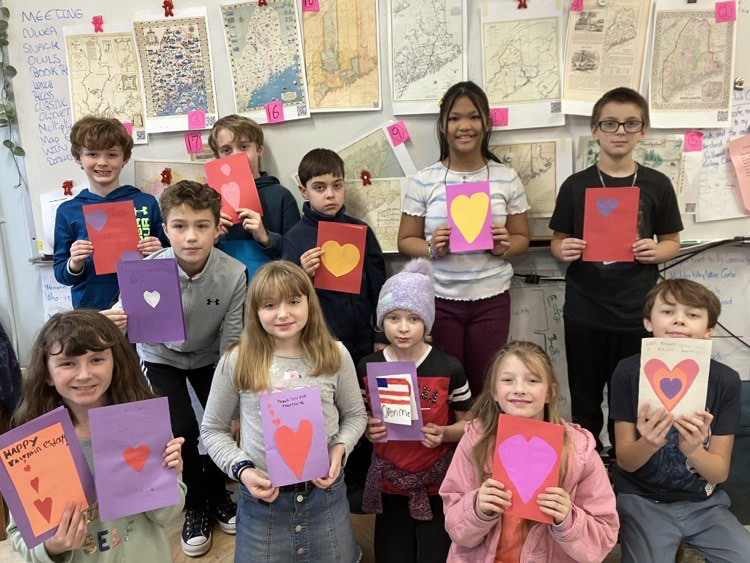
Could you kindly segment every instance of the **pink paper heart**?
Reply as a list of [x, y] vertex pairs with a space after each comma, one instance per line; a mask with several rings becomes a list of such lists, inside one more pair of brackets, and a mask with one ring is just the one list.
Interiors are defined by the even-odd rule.
[[231, 173], [231, 166], [228, 164], [223, 164], [220, 166], [220, 170], [225, 176], [229, 176]]
[[231, 208], [235, 210], [239, 208], [240, 204], [240, 187], [236, 182], [232, 181], [222, 185], [220, 190], [222, 196], [226, 201]]
[[521, 434], [516, 434], [503, 441], [498, 447], [498, 454], [507, 474], [520, 496], [525, 505], [543, 483], [555, 465], [558, 455], [554, 448], [544, 440], [536, 436], [527, 441]]
[[91, 226], [98, 232], [101, 232], [106, 225], [108, 217], [106, 212], [98, 210], [99, 211], [93, 211], [86, 213], [85, 218], [86, 222]]

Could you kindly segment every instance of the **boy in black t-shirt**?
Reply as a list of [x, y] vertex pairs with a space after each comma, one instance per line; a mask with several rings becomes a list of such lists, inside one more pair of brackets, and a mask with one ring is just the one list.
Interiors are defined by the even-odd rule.
[[[645, 404], [638, 409], [640, 354], [621, 360], [612, 376], [611, 410], [617, 441], [617, 463], [614, 469], [614, 481], [621, 524], [622, 561], [643, 563], [673, 561], [680, 542], [684, 540], [711, 561], [745, 562], [750, 555], [750, 535], [729, 511], [730, 502], [727, 493], [716, 487], [728, 477], [735, 434], [740, 424], [740, 380], [736, 371], [714, 360], [710, 363], [706, 407], [691, 416], [685, 415], [674, 417], [664, 409]], [[657, 284], [646, 297], [643, 324], [656, 337], [709, 339], [714, 329], [721, 309], [718, 298], [703, 286], [690, 280], [673, 279]]]
[[[642, 96], [630, 88], [617, 88], [606, 93], [594, 106], [591, 118], [592, 135], [601, 146], [597, 164], [569, 177], [561, 186], [550, 225], [554, 233], [550, 251], [557, 259], [570, 264], [566, 273], [566, 293], [564, 309], [565, 340], [573, 420], [593, 433], [601, 450], [599, 435], [603, 426], [602, 402], [604, 385], [608, 384], [613, 370], [619, 360], [640, 351], [640, 341], [644, 335], [641, 310], [646, 294], [658, 279], [657, 265], [677, 256], [680, 246], [679, 232], [683, 228], [675, 193], [669, 179], [660, 172], [636, 163], [633, 158], [633, 150], [643, 138], [649, 123], [648, 105]], [[582, 240], [586, 189], [596, 187], [632, 187], [640, 187], [637, 239], [633, 245], [635, 262], [585, 262], [580, 259], [587, 242]], [[614, 446], [612, 427], [609, 437]]]

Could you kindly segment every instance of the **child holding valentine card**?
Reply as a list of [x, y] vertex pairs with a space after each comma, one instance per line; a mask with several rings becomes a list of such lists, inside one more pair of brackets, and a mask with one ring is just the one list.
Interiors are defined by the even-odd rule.
[[229, 216], [222, 213], [220, 224], [222, 238], [218, 246], [224, 250], [232, 249], [223, 243], [227, 241], [244, 241], [257, 246], [271, 259], [281, 257], [282, 236], [299, 221], [300, 215], [296, 200], [289, 190], [279, 183], [278, 179], [261, 170], [261, 159], [264, 149], [264, 134], [257, 122], [236, 114], [223, 117], [215, 123], [209, 135], [208, 142], [216, 158], [223, 158], [240, 153], [246, 154], [250, 163], [263, 212], [262, 216], [253, 210], [247, 209], [238, 209], [241, 222], [234, 226]]
[[[300, 558], [314, 562], [356, 563], [361, 555], [352, 531], [342, 467], [365, 428], [367, 419], [351, 358], [345, 347], [330, 334], [309, 276], [299, 267], [287, 261], [273, 261], [259, 268], [249, 287], [245, 303], [245, 325], [238, 343], [227, 351], [218, 364], [203, 419], [201, 434], [208, 453], [219, 467], [240, 484], [235, 562], [268, 560], [290, 561]], [[268, 476], [268, 461], [260, 412], [271, 403], [263, 398], [270, 392], [319, 387], [330, 464], [327, 473], [311, 480], [275, 488]], [[230, 426], [235, 412], [239, 407], [241, 448], [233, 437]], [[288, 434], [303, 432], [301, 422], [297, 428], [288, 428]], [[277, 410], [275, 423], [283, 423], [283, 415]]]
[[[375, 340], [374, 315], [380, 291], [386, 277], [385, 262], [379, 243], [371, 228], [364, 222], [345, 214], [344, 162], [335, 152], [327, 149], [313, 149], [303, 157], [298, 168], [300, 191], [305, 201], [301, 220], [285, 234], [282, 249], [282, 257], [301, 266], [311, 278], [320, 266], [323, 252], [317, 244], [319, 223], [327, 221], [339, 223], [367, 226], [366, 239], [360, 289], [358, 293], [347, 293], [322, 289], [316, 290], [324, 316], [333, 335], [343, 343], [356, 363], [364, 356], [373, 352]], [[379, 339], [381, 349], [386, 341], [382, 335]]]
[[[487, 95], [474, 82], [459, 82], [448, 89], [442, 99], [437, 125], [440, 154], [439, 161], [420, 171], [409, 185], [404, 196], [398, 239], [400, 253], [414, 257], [425, 256], [436, 261], [435, 289], [436, 293], [436, 318], [432, 335], [436, 347], [456, 358], [464, 366], [472, 394], [476, 396], [480, 392], [488, 364], [494, 353], [507, 342], [510, 320], [510, 299], [508, 291], [514, 270], [508, 259], [526, 252], [529, 242], [529, 233], [526, 213], [529, 208], [521, 180], [513, 169], [501, 163], [488, 147], [492, 130], [492, 122]], [[484, 184], [489, 194], [493, 249], [469, 252], [455, 252], [450, 248], [451, 228], [448, 219], [447, 186], [469, 184]]]
[[[640, 353], [619, 362], [612, 376], [611, 416], [614, 420], [618, 447], [616, 464], [613, 470], [618, 509], [621, 519], [622, 561], [644, 563], [673, 560], [680, 542], [684, 541], [703, 554], [708, 561], [746, 562], [750, 549], [750, 534], [729, 511], [730, 498], [718, 485], [728, 478], [735, 433], [739, 430], [741, 410], [740, 378], [736, 371], [717, 361], [711, 359], [705, 408], [692, 415], [673, 416], [663, 406], [644, 403], [639, 407]], [[643, 324], [655, 337], [706, 339], [711, 337], [721, 311], [720, 301], [712, 292], [697, 282], [683, 279], [669, 279], [653, 287], [647, 295], [643, 311]], [[680, 379], [676, 373], [672, 382]]]
[[388, 279], [382, 288], [377, 309], [377, 319], [390, 343], [385, 349], [365, 357], [358, 364], [358, 375], [362, 384], [366, 378], [367, 364], [373, 362], [407, 361], [416, 363], [418, 387], [415, 391], [418, 408], [422, 409], [424, 440], [420, 443], [388, 440], [387, 428], [380, 420], [369, 417], [366, 436], [373, 443], [374, 451], [365, 489], [363, 507], [366, 512], [376, 513], [374, 543], [376, 562], [445, 561], [451, 541], [445, 530], [443, 508], [438, 491], [452, 458], [455, 446], [462, 436], [467, 412], [471, 405], [471, 395], [463, 369], [456, 359], [431, 346], [426, 340], [433, 325], [435, 313], [432, 264], [426, 259], [416, 259], [408, 263], [401, 272]]
[[[176, 259], [177, 263], [186, 335], [186, 341], [177, 343], [137, 344], [138, 354], [143, 362], [145, 373], [154, 389], [169, 400], [171, 423], [175, 435], [184, 437], [185, 481], [187, 485], [186, 512], [181, 541], [183, 552], [190, 556], [198, 556], [207, 552], [212, 544], [211, 518], [216, 520], [224, 533], [234, 534], [236, 526], [236, 506], [225, 487], [224, 474], [205, 456], [200, 456], [198, 449], [199, 427], [187, 387], [188, 380], [200, 403], [205, 406], [210, 389], [216, 363], [228, 346], [236, 342], [241, 333], [243, 302], [247, 286], [245, 266], [215, 247], [214, 240], [219, 234], [220, 194], [205, 184], [184, 180], [167, 188], [159, 199], [165, 220], [164, 229], [172, 245], [152, 255], [148, 259]], [[103, 312], [123, 330], [127, 330], [127, 318], [119, 302], [113, 309]]]
[[[554, 212], [549, 225], [554, 232], [550, 248], [554, 257], [569, 264], [566, 274], [566, 294], [564, 308], [565, 341], [573, 420], [591, 432], [596, 437], [598, 449], [603, 449], [599, 437], [604, 422], [602, 413], [603, 387], [609, 384], [612, 372], [619, 360], [640, 351], [640, 342], [644, 335], [641, 311], [645, 295], [658, 279], [657, 265], [677, 256], [680, 246], [679, 232], [683, 227], [673, 186], [665, 175], [634, 161], [633, 151], [644, 137], [649, 123], [648, 103], [637, 91], [622, 87], [606, 92], [594, 105], [590, 122], [592, 135], [601, 147], [597, 163], [569, 177], [560, 187]], [[587, 242], [583, 238], [585, 198], [587, 188], [639, 187], [637, 234], [632, 244], [633, 262], [592, 262], [581, 260]], [[614, 444], [613, 427], [609, 424], [610, 441]]]
[[102, 310], [110, 307], [116, 299], [118, 291], [117, 277], [115, 273], [98, 275], [94, 272], [93, 245], [89, 240], [82, 207], [86, 205], [128, 201], [133, 201], [140, 240], [138, 249], [145, 257], [169, 244], [162, 230], [162, 218], [157, 201], [152, 195], [144, 193], [130, 185], [120, 186], [120, 172], [130, 158], [133, 145], [132, 138], [118, 120], [89, 116], [76, 121], [70, 132], [71, 151], [75, 160], [85, 172], [89, 185], [71, 200], [65, 202], [57, 209], [55, 222], [54, 245], [54, 271], [57, 281], [65, 285], [72, 286], [71, 293], [74, 308], [84, 307]]
[[[514, 341], [502, 348], [492, 360], [482, 392], [471, 409], [465, 431], [440, 489], [444, 504], [446, 528], [453, 542], [447, 561], [481, 563], [535, 561], [553, 563], [602, 561], [616, 543], [619, 524], [614, 495], [604, 466], [596, 451], [594, 438], [587, 430], [562, 420], [558, 412], [558, 384], [549, 358], [543, 349], [534, 343]], [[559, 424], [564, 427], [559, 480], [560, 486], [547, 488], [535, 497], [540, 512], [553, 518], [553, 524], [529, 521], [504, 512], [516, 501], [504, 484], [491, 478], [499, 417], [500, 413]]]
[[[13, 416], [13, 426], [19, 426], [61, 405], [67, 408], [90, 469], [94, 472], [88, 409], [154, 398], [145, 384], [141, 370], [128, 342], [114, 324], [102, 315], [86, 309], [56, 314], [48, 320], [37, 337], [23, 387], [22, 399]], [[11, 544], [27, 561], [40, 562], [58, 561], [77, 562], [96, 560], [101, 562], [130, 561], [169, 561], [172, 557], [165, 526], [181, 513], [187, 486], [178, 478], [180, 504], [102, 522], [95, 507], [84, 510], [70, 503], [64, 510], [55, 535], [29, 550], [12, 516], [8, 528]], [[181, 474], [183, 465], [180, 449], [185, 439], [178, 437], [165, 444], [163, 464]]]

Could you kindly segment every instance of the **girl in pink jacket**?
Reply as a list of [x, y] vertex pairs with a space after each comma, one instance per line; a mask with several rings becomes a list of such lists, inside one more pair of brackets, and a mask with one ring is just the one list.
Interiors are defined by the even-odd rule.
[[[483, 389], [470, 412], [468, 424], [440, 489], [444, 505], [446, 531], [453, 540], [447, 561], [474, 563], [600, 562], [615, 545], [619, 524], [614, 494], [591, 434], [580, 426], [562, 421], [558, 412], [558, 386], [549, 358], [542, 348], [533, 343], [516, 341], [508, 344], [496, 354], [490, 365]], [[504, 484], [490, 478], [499, 413], [541, 420], [564, 425], [565, 433], [560, 469], [560, 487], [550, 487], [536, 497], [540, 510], [554, 518], [554, 524], [542, 524], [502, 513], [512, 504], [511, 492], [504, 489]]]

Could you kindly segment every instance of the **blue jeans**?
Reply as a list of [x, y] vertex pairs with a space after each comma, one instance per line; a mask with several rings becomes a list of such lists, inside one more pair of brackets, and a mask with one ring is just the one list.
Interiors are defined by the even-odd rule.
[[361, 555], [352, 530], [345, 484], [342, 471], [337, 480], [326, 490], [315, 487], [305, 492], [281, 492], [275, 501], [269, 504], [260, 502], [251, 495], [244, 485], [240, 486], [235, 554], [235, 563], [251, 561], [261, 563], [357, 563]]

